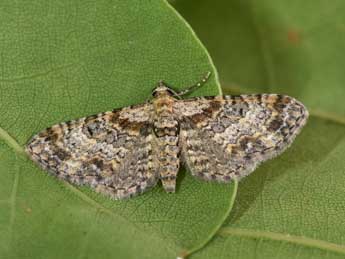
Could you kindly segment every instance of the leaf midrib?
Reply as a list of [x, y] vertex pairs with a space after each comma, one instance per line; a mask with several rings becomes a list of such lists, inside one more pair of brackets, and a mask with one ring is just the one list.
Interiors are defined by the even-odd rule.
[[255, 239], [265, 239], [269, 240], [286, 242], [291, 243], [297, 245], [319, 249], [342, 254], [345, 255], [345, 246], [331, 242], [328, 242], [323, 240], [306, 237], [280, 233], [267, 231], [238, 228], [224, 227], [219, 230], [218, 235], [223, 236], [230, 236], [228, 235], [239, 237], [243, 237]]
[[2, 139], [8, 146], [14, 150], [16, 154], [22, 157], [26, 155], [25, 154], [24, 150], [20, 144], [12, 137], [11, 137], [9, 133], [0, 126], [0, 139]]

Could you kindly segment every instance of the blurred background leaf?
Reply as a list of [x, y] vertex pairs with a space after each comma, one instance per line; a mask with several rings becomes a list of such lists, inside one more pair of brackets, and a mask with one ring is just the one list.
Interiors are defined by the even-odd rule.
[[332, 1], [318, 0], [314, 1], [238, 0], [221, 0], [217, 1], [201, 0], [177, 0], [172, 2], [174, 6], [191, 25], [207, 48], [217, 67], [224, 92], [228, 94], [249, 93], [282, 93], [291, 95], [305, 103], [311, 113], [308, 124], [296, 141], [288, 151], [278, 158], [266, 163], [239, 184], [239, 194], [230, 217], [216, 236], [205, 248], [195, 254], [192, 258], [345, 258], [345, 194], [344, 190], [345, 174], [345, 107], [343, 99], [345, 95], [344, 53], [345, 49], [345, 3], [341, 1]]
[[231, 186], [201, 182], [182, 172], [179, 174], [177, 193], [172, 195], [165, 193], [160, 186], [142, 196], [126, 201], [114, 201], [93, 192], [87, 188], [75, 188], [48, 175], [21, 155], [22, 147], [33, 134], [53, 124], [88, 115], [146, 101], [158, 80], [163, 79], [173, 86], [180, 87], [194, 83], [207, 71], [214, 71], [209, 83], [195, 94], [202, 95], [216, 95], [220, 92], [214, 68], [206, 51], [186, 24], [165, 1], [71, 0], [55, 1], [50, 0], [20, 1], [3, 0], [0, 4], [0, 202], [0, 258], [151, 258], [173, 258], [183, 250], [191, 250], [205, 243], [224, 220], [230, 208], [234, 190]]

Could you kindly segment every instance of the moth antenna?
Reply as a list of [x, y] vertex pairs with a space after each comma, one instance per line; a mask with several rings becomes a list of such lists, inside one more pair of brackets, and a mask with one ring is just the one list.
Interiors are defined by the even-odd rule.
[[200, 81], [196, 82], [194, 85], [187, 87], [183, 90], [177, 93], [177, 96], [182, 96], [197, 89], [198, 88], [202, 87], [207, 81], [210, 77], [211, 73], [209, 70], [203, 77]]

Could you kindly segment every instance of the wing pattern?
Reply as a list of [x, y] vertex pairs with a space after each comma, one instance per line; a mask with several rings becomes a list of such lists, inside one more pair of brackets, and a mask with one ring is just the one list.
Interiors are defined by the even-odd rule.
[[259, 95], [223, 96], [215, 97], [202, 97], [176, 102], [175, 107], [175, 113], [179, 115], [181, 156], [193, 175], [206, 180], [216, 180], [222, 182], [228, 182], [234, 178], [241, 178], [251, 173], [261, 162], [274, 157], [281, 153], [289, 146], [306, 122], [308, 113], [303, 104], [291, 97], [285, 95], [267, 94]]
[[97, 191], [108, 195], [116, 199], [126, 198], [142, 192], [155, 185], [158, 179], [157, 171], [158, 166], [155, 160], [155, 149], [152, 143], [152, 104], [147, 104], [124, 108], [55, 125], [35, 135], [27, 145], [26, 149], [32, 159], [53, 174], [62, 179], [78, 185], [89, 185]]

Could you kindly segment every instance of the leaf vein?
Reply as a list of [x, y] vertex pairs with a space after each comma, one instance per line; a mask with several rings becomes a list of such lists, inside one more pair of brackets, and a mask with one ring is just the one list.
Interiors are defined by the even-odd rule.
[[312, 247], [313, 248], [317, 248], [321, 250], [343, 254], [345, 255], [345, 246], [343, 245], [333, 243], [326, 241], [302, 236], [298, 236], [287, 234], [266, 231], [256, 230], [237, 228], [228, 227], [224, 227], [217, 233], [221, 236], [227, 236], [232, 235], [230, 236], [244, 237], [256, 239], [265, 239], [277, 241], [281, 241], [290, 243], [302, 246]]
[[19, 167], [17, 163], [16, 164], [16, 172], [15, 172], [13, 185], [10, 200], [11, 209], [10, 216], [9, 227], [10, 239], [8, 240], [12, 240], [13, 231], [14, 223], [15, 225], [16, 211], [16, 200], [18, 187], [19, 177]]
[[54, 72], [57, 72], [75, 66], [75, 64], [69, 64], [50, 69], [46, 71], [30, 75], [17, 77], [13, 78], [0, 78], [0, 82], [5, 82], [12, 83], [16, 82], [21, 81], [38, 78], [38, 77], [42, 77], [50, 74]]
[[249, 7], [249, 9], [251, 13], [253, 27], [256, 32], [256, 34], [259, 44], [259, 48], [261, 56], [262, 56], [263, 66], [267, 77], [268, 83], [269, 88], [275, 85], [275, 78], [274, 67], [272, 63], [272, 56], [267, 45], [268, 42], [265, 40], [264, 33], [261, 26], [255, 17], [253, 4], [255, 3], [252, 1]]
[[0, 139], [2, 139], [8, 146], [14, 150], [16, 154], [20, 155], [24, 155], [25, 153], [23, 148], [9, 133], [1, 127], [0, 128]]

